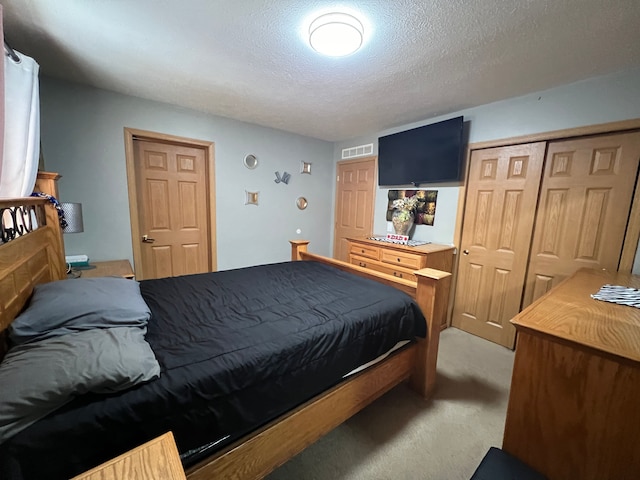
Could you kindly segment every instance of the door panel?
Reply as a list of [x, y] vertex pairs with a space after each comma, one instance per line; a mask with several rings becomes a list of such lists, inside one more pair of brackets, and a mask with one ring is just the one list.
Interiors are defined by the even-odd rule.
[[452, 320], [454, 326], [512, 349], [516, 331], [509, 321], [519, 310], [524, 283], [545, 149], [545, 142], [529, 144], [473, 151], [471, 156], [457, 281]]
[[206, 155], [203, 149], [179, 145], [134, 139], [134, 161], [139, 228], [141, 235], [146, 235], [150, 240], [146, 242], [140, 237], [142, 269], [136, 271], [137, 277], [143, 279], [164, 277], [206, 272], [211, 270], [210, 247], [210, 236]]
[[527, 306], [565, 278], [582, 267], [606, 269], [616, 271], [619, 263], [637, 175], [640, 156], [640, 132], [623, 134], [605, 135], [575, 140], [550, 142], [542, 183], [531, 257], [522, 308]]
[[334, 258], [347, 262], [349, 261], [348, 245], [345, 239], [349, 237], [360, 237], [372, 235], [373, 225], [373, 215], [375, 199], [376, 175], [376, 157], [371, 157], [356, 161], [338, 162], [337, 167], [336, 212], [334, 235]]

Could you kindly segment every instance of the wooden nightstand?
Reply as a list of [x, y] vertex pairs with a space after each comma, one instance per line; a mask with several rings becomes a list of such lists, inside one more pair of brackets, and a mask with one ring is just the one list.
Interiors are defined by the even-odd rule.
[[169, 432], [152, 440], [103, 464], [73, 478], [72, 480], [161, 480], [186, 480], [186, 478], [172, 433]]
[[114, 261], [94, 262], [89, 264], [96, 267], [96, 268], [85, 270], [79, 270], [82, 278], [90, 278], [110, 276], [120, 276], [124, 278], [133, 279], [134, 277], [134, 273], [130, 263], [128, 260], [112, 260]]

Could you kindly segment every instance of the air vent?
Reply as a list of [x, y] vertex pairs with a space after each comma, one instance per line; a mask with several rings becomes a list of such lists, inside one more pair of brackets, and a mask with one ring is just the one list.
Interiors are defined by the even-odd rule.
[[373, 143], [364, 145], [348, 148], [342, 150], [342, 159], [348, 159], [368, 155], [373, 155]]

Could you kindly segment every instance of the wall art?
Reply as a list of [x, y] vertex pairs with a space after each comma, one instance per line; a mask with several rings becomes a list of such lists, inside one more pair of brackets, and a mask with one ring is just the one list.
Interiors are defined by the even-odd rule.
[[245, 205], [255, 205], [257, 206], [259, 202], [259, 192], [257, 191], [247, 191], [245, 190], [246, 197], [245, 198]]
[[291, 176], [288, 172], [284, 171], [281, 177], [280, 173], [277, 171], [275, 172], [276, 178], [274, 181], [276, 183], [281, 183], [288, 184], [289, 181]]
[[244, 157], [243, 162], [244, 166], [249, 169], [255, 169], [258, 165], [258, 160], [256, 156], [252, 154], [249, 154]]
[[304, 174], [311, 174], [311, 163], [302, 161], [301, 164], [301, 173]]
[[438, 190], [388, 190], [388, 206], [386, 214], [386, 220], [391, 222], [394, 209], [393, 204], [394, 200], [402, 198], [416, 196], [417, 200], [414, 223], [417, 225], [426, 225], [433, 226], [436, 212], [437, 194]]

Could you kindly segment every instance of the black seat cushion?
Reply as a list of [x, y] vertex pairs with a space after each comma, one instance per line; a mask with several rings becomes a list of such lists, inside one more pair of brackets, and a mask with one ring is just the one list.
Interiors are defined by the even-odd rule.
[[545, 476], [533, 469], [517, 458], [496, 447], [491, 447], [472, 476], [470, 480], [548, 480]]

